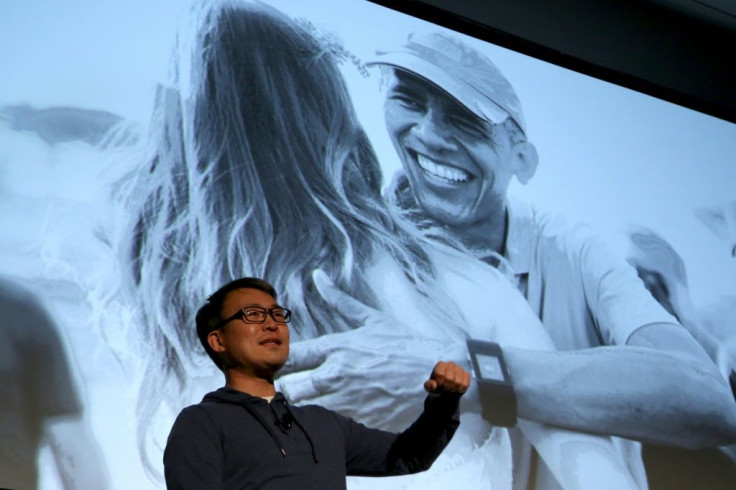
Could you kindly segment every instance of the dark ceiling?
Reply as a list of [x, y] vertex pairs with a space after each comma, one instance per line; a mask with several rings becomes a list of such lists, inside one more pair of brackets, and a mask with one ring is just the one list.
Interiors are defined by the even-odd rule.
[[374, 2], [574, 70], [624, 86], [736, 123], [736, 0], [369, 0]]

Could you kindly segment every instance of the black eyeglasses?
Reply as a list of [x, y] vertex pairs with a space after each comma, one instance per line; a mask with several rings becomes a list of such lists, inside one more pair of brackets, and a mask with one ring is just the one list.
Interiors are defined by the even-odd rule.
[[289, 323], [291, 319], [291, 310], [278, 307], [274, 308], [252, 307], [247, 307], [240, 310], [235, 314], [219, 323], [213, 330], [217, 330], [234, 319], [241, 319], [246, 323], [256, 323], [254, 324], [264, 323], [269, 314], [275, 322], [282, 323]]

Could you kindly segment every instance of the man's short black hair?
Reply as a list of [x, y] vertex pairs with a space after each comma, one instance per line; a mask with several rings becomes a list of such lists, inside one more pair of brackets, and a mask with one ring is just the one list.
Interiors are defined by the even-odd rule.
[[218, 354], [211, 349], [207, 340], [208, 334], [212, 331], [217, 329], [219, 324], [223, 321], [221, 314], [223, 303], [227, 294], [234, 290], [243, 289], [254, 289], [262, 291], [268, 294], [277, 300], [277, 293], [274, 287], [269, 283], [263, 279], [252, 277], [244, 277], [230, 282], [221, 287], [210, 296], [207, 301], [198, 311], [196, 315], [196, 328], [198, 337], [203, 347], [209, 356], [219, 369], [223, 370], [222, 362]]

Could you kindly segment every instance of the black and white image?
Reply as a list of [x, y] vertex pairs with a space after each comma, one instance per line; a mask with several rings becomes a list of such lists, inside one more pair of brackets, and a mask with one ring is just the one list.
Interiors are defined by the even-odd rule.
[[374, 480], [349, 477], [348, 488], [638, 489], [666, 488], [670, 478], [710, 474], [709, 489], [736, 478], [736, 167], [736, 125], [531, 58], [362, 0], [204, 1], [188, 7], [175, 0], [101, 3], [77, 0], [60, 5], [29, 1], [0, 7], [3, 89], [0, 96], [0, 303], [8, 341], [0, 349], [0, 439], [11, 442], [0, 449], [0, 488], [163, 488], [161, 454], [176, 413], [221, 385], [221, 377], [198, 343], [193, 320], [198, 307], [219, 285], [243, 276], [267, 277], [293, 312], [291, 355], [277, 386], [293, 404], [319, 404], [371, 426], [396, 431], [419, 416], [422, 383], [437, 358], [449, 359], [470, 369], [467, 339], [496, 342], [503, 357], [516, 398], [516, 427], [506, 428], [483, 416], [489, 395], [471, 389], [461, 403], [461, 425], [452, 442], [427, 473]]

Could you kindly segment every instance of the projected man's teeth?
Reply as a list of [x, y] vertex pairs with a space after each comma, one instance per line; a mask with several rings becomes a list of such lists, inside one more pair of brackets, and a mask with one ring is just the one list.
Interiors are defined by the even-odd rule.
[[462, 170], [448, 166], [439, 164], [421, 155], [416, 155], [418, 164], [422, 170], [435, 178], [454, 183], [460, 183], [469, 181], [471, 177], [470, 174]]

